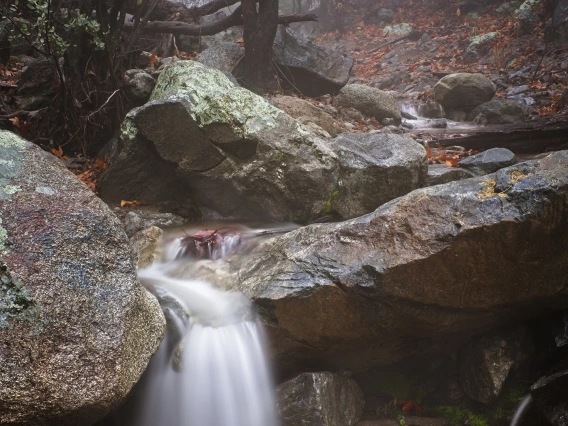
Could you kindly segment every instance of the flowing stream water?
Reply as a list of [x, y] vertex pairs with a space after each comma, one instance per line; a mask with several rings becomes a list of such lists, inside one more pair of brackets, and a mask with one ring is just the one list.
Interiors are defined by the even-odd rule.
[[[254, 319], [254, 312], [248, 299], [242, 293], [224, 292], [203, 281], [177, 278], [173, 272], [192, 263], [205, 262], [187, 254], [188, 236], [175, 239], [165, 249], [165, 262], [138, 271], [141, 282], [158, 297], [167, 320], [166, 336], [144, 375], [124, 413], [116, 413], [114, 424], [138, 426], [278, 426], [270, 370], [264, 355], [263, 329]], [[225, 232], [209, 232], [204, 238], [188, 241], [202, 248], [208, 263], [230, 255], [239, 247], [250, 247], [250, 238], [263, 234], [284, 232], [289, 229], [271, 231], [263, 230], [240, 230]]]

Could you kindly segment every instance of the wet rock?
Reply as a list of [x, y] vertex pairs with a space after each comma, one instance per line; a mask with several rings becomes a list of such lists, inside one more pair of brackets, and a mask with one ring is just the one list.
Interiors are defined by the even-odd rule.
[[428, 166], [428, 174], [426, 178], [424, 186], [430, 186], [437, 185], [459, 180], [466, 179], [474, 176], [474, 174], [464, 169], [455, 167], [451, 167], [444, 164], [433, 164]]
[[516, 13], [517, 17], [517, 36], [521, 37], [521, 36], [533, 33], [535, 26], [539, 24], [540, 20], [537, 14], [531, 9], [524, 9]]
[[466, 158], [458, 162], [460, 167], [469, 171], [475, 175], [480, 176], [492, 173], [502, 168], [514, 165], [517, 161], [517, 159], [513, 152], [504, 148], [494, 148]]
[[355, 381], [342, 375], [328, 372], [318, 372], [316, 373], [303, 373], [288, 381], [281, 384], [277, 387], [277, 403], [283, 426], [331, 426], [340, 425], [345, 426], [354, 425], [361, 416], [364, 404], [363, 394]]
[[120, 402], [139, 378], [162, 339], [164, 328], [164, 319], [157, 301], [140, 286], [131, 259], [127, 239], [117, 218], [99, 198], [62, 165], [58, 159], [9, 132], [1, 131], [0, 139], [0, 249], [2, 280], [0, 288], [0, 401], [0, 423], [36, 426], [92, 424]]
[[535, 403], [539, 410], [550, 424], [554, 426], [564, 426], [568, 425], [568, 369], [540, 379], [531, 387], [531, 394]]
[[350, 84], [341, 89], [340, 93], [335, 99], [335, 103], [340, 106], [347, 108], [354, 108], [359, 111], [368, 116], [373, 117], [379, 121], [385, 118], [391, 118], [395, 119], [396, 123], [400, 125], [401, 119], [401, 115], [400, 108], [394, 97], [381, 90], [361, 84]]
[[482, 114], [484, 118], [485, 124], [502, 124], [519, 122], [529, 118], [529, 111], [526, 106], [514, 100], [504, 99], [494, 99], [475, 108], [468, 116], [468, 121], [476, 121], [477, 117]]
[[160, 241], [164, 232], [160, 228], [153, 226], [142, 230], [133, 235], [130, 239], [131, 250], [134, 263], [137, 269], [141, 268], [145, 268], [160, 260], [161, 254], [158, 250]]
[[281, 109], [304, 124], [313, 123], [319, 126], [333, 137], [335, 137], [341, 130], [339, 123], [329, 114], [309, 102], [296, 97], [286, 96], [276, 96], [271, 99], [275, 106]]
[[185, 221], [182, 217], [171, 213], [163, 213], [152, 210], [138, 209], [133, 211], [123, 210], [116, 211], [117, 216], [121, 219], [125, 231], [128, 237], [131, 237], [138, 232], [144, 229], [155, 226], [160, 227], [169, 227], [182, 225]]
[[244, 56], [244, 48], [236, 43], [225, 42], [221, 42], [208, 48], [199, 54], [195, 59], [197, 61], [211, 68], [218, 69], [225, 72], [231, 73], [236, 64]]
[[[276, 238], [251, 253], [251, 257], [239, 270], [237, 289], [243, 291], [261, 308], [275, 359], [280, 368], [291, 370], [325, 359], [326, 368], [345, 368], [362, 372], [374, 365], [388, 365], [414, 356], [422, 358], [441, 354], [468, 338], [512, 319], [521, 321], [566, 305], [568, 297], [565, 284], [568, 271], [568, 223], [565, 216], [568, 191], [568, 151], [559, 151], [542, 158], [499, 170], [494, 174], [416, 190], [383, 205], [368, 215], [338, 223], [310, 225]], [[546, 268], [542, 267], [541, 259], [546, 259]]]
[[462, 357], [460, 373], [460, 382], [464, 391], [473, 399], [484, 404], [490, 404], [496, 401], [500, 394], [506, 379], [520, 366], [529, 362], [534, 349], [530, 335], [527, 329], [521, 327], [507, 333], [501, 333], [484, 336], [462, 349]]
[[305, 95], [313, 97], [334, 93], [338, 93], [341, 88], [347, 84], [350, 71], [354, 63], [352, 58], [348, 55], [326, 49], [303, 38], [289, 28], [279, 25], [274, 44], [274, 59], [287, 77]]
[[129, 112], [122, 126], [120, 152], [109, 160], [109, 165], [99, 184], [101, 196], [111, 203], [135, 199], [145, 204], [188, 199], [193, 199], [205, 219], [284, 220], [309, 221], [325, 210], [326, 202], [336, 185], [338, 166], [335, 155], [322, 140], [309, 133], [299, 122], [250, 91], [233, 85], [222, 72], [193, 61], [177, 61], [165, 67], [160, 76], [150, 102]]
[[330, 141], [329, 146], [336, 154], [340, 162], [339, 183], [329, 200], [329, 207], [343, 218], [351, 218], [363, 215], [374, 210], [381, 205], [395, 198], [406, 194], [422, 185], [426, 177], [427, 171], [427, 159], [425, 150], [422, 145], [408, 137], [398, 135], [379, 133], [372, 134], [342, 134]]
[[441, 104], [446, 109], [468, 112], [480, 105], [491, 100], [495, 93], [495, 86], [489, 79], [481, 74], [461, 73], [457, 73], [448, 75], [439, 80], [434, 87], [435, 100]]
[[128, 94], [133, 97], [136, 101], [145, 102], [150, 96], [155, 84], [154, 78], [144, 70], [132, 69], [134, 70], [128, 70], [125, 74], [125, 81]]

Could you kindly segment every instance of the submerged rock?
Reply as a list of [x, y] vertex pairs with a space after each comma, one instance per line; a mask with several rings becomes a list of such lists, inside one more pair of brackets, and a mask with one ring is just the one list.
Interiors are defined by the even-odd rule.
[[165, 323], [158, 302], [139, 284], [130, 255], [127, 239], [117, 218], [100, 199], [63, 166], [59, 160], [32, 144], [9, 132], [0, 131], [0, 251], [2, 282], [0, 289], [0, 416], [0, 423], [34, 426], [92, 424], [120, 402], [139, 378], [162, 339]]
[[319, 372], [317, 373], [304, 373], [292, 379], [281, 384], [277, 388], [277, 402], [283, 426], [334, 426], [338, 425], [347, 426], [354, 425], [361, 416], [364, 404], [363, 393], [354, 380], [339, 374], [327, 372]]
[[566, 214], [568, 194], [568, 151], [560, 151], [542, 158], [503, 169], [492, 175], [468, 179], [416, 190], [392, 201], [365, 216], [339, 223], [310, 225], [270, 241], [252, 253], [252, 258], [240, 268], [237, 288], [245, 292], [260, 308], [268, 330], [277, 362], [281, 368], [292, 370], [316, 360], [329, 368], [346, 368], [362, 371], [373, 365], [387, 365], [413, 356], [424, 357], [440, 353], [474, 335], [507, 321], [527, 319], [534, 315], [564, 306], [568, 301], [566, 278], [568, 274], [568, 218]]
[[340, 162], [339, 183], [329, 200], [329, 210], [336, 212], [343, 218], [351, 218], [360, 216], [374, 210], [386, 202], [403, 195], [423, 185], [427, 174], [428, 162], [425, 149], [421, 144], [406, 136], [382, 133], [372, 134], [342, 134], [330, 141], [329, 146], [336, 154]]
[[393, 118], [398, 125], [401, 121], [401, 113], [399, 105], [391, 95], [381, 90], [362, 84], [351, 84], [344, 87], [334, 101], [336, 104], [345, 108], [353, 108], [368, 116], [373, 117], [380, 122], [385, 118]]

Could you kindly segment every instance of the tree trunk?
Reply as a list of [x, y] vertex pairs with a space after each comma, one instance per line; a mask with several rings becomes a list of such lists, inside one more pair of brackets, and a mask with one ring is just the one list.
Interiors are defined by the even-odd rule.
[[257, 12], [256, 0], [243, 0], [241, 4], [244, 29], [243, 35], [245, 52], [244, 67], [244, 71], [245, 83], [253, 89], [260, 91], [266, 91], [276, 88], [274, 74], [271, 72], [272, 48], [277, 29], [278, 21], [278, 0], [260, 0]]

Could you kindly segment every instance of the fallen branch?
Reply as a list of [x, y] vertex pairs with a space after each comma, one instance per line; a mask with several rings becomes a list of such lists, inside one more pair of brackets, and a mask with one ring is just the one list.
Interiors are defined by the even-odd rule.
[[[149, 22], [141, 31], [145, 33], [167, 33], [180, 34], [192, 36], [200, 36], [213, 35], [234, 26], [238, 26], [243, 24], [241, 13], [241, 8], [239, 5], [232, 14], [227, 17], [209, 24], [199, 25], [188, 24], [184, 22], [170, 21], [157, 21]], [[307, 14], [303, 15], [297, 14], [278, 17], [278, 23], [285, 25], [295, 22], [317, 21], [317, 15], [313, 14]]]
[[17, 117], [28, 117], [29, 114], [33, 112], [32, 111], [28, 111], [20, 110], [9, 114], [1, 115], [0, 114], [0, 119], [9, 119]]

